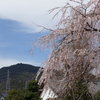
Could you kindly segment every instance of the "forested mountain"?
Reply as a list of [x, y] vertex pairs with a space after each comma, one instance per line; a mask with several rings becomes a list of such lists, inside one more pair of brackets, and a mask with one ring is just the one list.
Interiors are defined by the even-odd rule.
[[6, 88], [7, 76], [7, 71], [9, 70], [10, 85], [10, 88], [13, 89], [20, 90], [25, 89], [25, 87], [30, 80], [34, 79], [39, 68], [39, 67], [27, 64], [17, 63], [19, 64], [8, 66], [9, 67], [4, 67], [0, 69], [0, 92], [5, 92]]

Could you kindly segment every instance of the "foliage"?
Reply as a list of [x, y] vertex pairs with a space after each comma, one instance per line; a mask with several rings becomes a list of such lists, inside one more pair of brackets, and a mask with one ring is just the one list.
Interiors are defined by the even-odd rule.
[[37, 92], [33, 92], [29, 91], [25, 94], [25, 100], [41, 100]]
[[[45, 29], [49, 31], [49, 34], [38, 39], [37, 42], [33, 43], [35, 47], [36, 46], [39, 45], [43, 47], [43, 48], [50, 47], [53, 49], [51, 53], [48, 58], [43, 65], [44, 69], [42, 76], [39, 81], [40, 86], [42, 84], [48, 85], [58, 96], [60, 100], [62, 99], [62, 95], [68, 90], [70, 94], [70, 90], [72, 90], [74, 94], [76, 92], [74, 91], [78, 91], [76, 85], [73, 84], [77, 84], [77, 81], [79, 81], [83, 84], [84, 82], [87, 86], [89, 82], [93, 82], [94, 79], [92, 78], [90, 73], [93, 72], [94, 69], [98, 69], [100, 62], [100, 36], [100, 0], [69, 0], [70, 2], [65, 4], [65, 6], [61, 7], [57, 7], [50, 10], [49, 11], [50, 13], [56, 10], [57, 10], [57, 12], [54, 16], [54, 19], [59, 13], [61, 16], [60, 20], [58, 23], [56, 29], [50, 29], [43, 27]], [[76, 6], [70, 5], [74, 3]], [[75, 97], [72, 98], [76, 98], [76, 95], [72, 95]], [[97, 78], [98, 77], [98, 73], [96, 73]], [[57, 73], [61, 73], [60, 75]], [[78, 100], [76, 99], [75, 99], [73, 100]]]
[[8, 92], [8, 97], [7, 95], [6, 100], [24, 100], [24, 96], [22, 91], [12, 90]]
[[94, 100], [100, 100], [100, 90], [98, 90], [94, 95]]
[[37, 81], [33, 80], [32, 81], [31, 80], [27, 86], [27, 91], [25, 95], [25, 100], [42, 100], [40, 99], [39, 90], [39, 86]]
[[33, 80], [32, 81], [31, 80], [27, 86], [27, 90], [33, 92], [37, 92], [39, 90], [39, 86], [37, 81]]
[[[93, 100], [92, 96], [89, 92], [88, 87], [84, 84], [83, 84], [80, 82], [79, 81], [76, 85], [76, 90], [72, 90], [72, 89], [68, 91], [66, 91], [66, 95], [64, 95], [64, 100], [75, 100], [73, 99], [78, 100]], [[70, 93], [69, 94], [69, 92], [70, 92]], [[74, 96], [73, 97], [73, 95], [74, 95]], [[75, 97], [76, 97], [76, 98], [75, 99]]]
[[40, 97], [39, 93], [39, 89], [38, 82], [34, 80], [32, 80], [32, 82], [31, 80], [27, 86], [27, 89], [22, 91], [14, 90], [12, 90], [8, 92], [8, 97], [7, 95], [6, 100], [41, 100]]

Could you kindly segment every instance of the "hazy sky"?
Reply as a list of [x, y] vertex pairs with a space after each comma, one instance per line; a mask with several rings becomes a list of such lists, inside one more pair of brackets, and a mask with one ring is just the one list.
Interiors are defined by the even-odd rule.
[[36, 48], [33, 55], [32, 54], [31, 56], [29, 51], [32, 47], [31, 41], [32, 43], [37, 38], [41, 36], [42, 35], [38, 33], [41, 29], [34, 25], [33, 23], [40, 24], [38, 25], [48, 26], [51, 28], [55, 27], [56, 23], [57, 23], [58, 19], [52, 20], [53, 14], [49, 15], [48, 12], [49, 9], [59, 6], [63, 6], [66, 2], [66, 0], [0, 0], [0, 68], [6, 66], [12, 65], [18, 63], [26, 63], [35, 65], [39, 66], [43, 61], [47, 59], [48, 56], [47, 56], [50, 52], [49, 50], [44, 52], [39, 50], [39, 48]]

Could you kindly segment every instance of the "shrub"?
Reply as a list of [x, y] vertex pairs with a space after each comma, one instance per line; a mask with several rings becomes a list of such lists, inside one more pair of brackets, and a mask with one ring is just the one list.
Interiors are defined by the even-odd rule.
[[94, 100], [100, 100], [100, 90], [98, 90], [94, 95]]

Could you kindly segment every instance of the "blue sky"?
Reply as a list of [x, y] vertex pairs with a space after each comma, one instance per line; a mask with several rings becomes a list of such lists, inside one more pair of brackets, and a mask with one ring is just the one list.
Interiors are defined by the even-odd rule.
[[31, 55], [30, 49], [31, 49], [33, 45], [32, 46], [32, 42], [36, 40], [39, 37], [41, 37], [41, 34], [39, 33], [30, 33], [23, 31], [24, 27], [22, 27], [15, 21], [4, 19], [0, 19], [0, 65], [1, 65], [0, 67], [6, 66], [11, 64], [22, 63], [27, 63], [39, 66], [48, 56], [47, 55], [49, 54], [49, 50], [45, 51], [41, 51], [39, 48], [35, 48], [34, 52], [35, 53]]
[[[33, 56], [32, 54], [31, 56], [29, 51], [32, 47], [32, 45], [31, 43], [39, 37], [43, 36], [39, 33], [38, 32], [42, 29], [33, 24], [34, 23], [35, 23], [39, 25], [48, 26], [51, 28], [54, 28], [59, 19], [59, 18], [54, 19], [56, 20], [52, 20], [53, 14], [49, 15], [48, 12], [48, 10], [55, 7], [64, 5], [66, 2], [66, 0], [28, 0], [0, 0], [0, 68], [18, 63], [26, 63], [38, 66], [40, 66], [41, 63], [48, 58], [48, 54], [50, 53], [50, 50], [45, 51], [41, 51], [39, 48], [35, 48]], [[45, 35], [45, 32], [44, 33]]]

